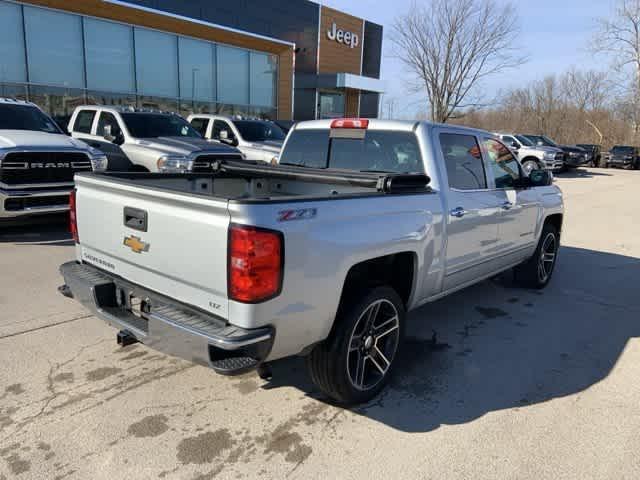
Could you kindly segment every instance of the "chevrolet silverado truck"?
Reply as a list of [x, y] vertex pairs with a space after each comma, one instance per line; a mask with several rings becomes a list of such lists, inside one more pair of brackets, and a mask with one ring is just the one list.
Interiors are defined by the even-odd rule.
[[210, 171], [212, 163], [220, 159], [240, 159], [244, 158], [240, 151], [230, 146], [208, 142], [183, 118], [173, 113], [128, 107], [82, 106], [76, 108], [70, 120], [68, 129], [71, 135], [104, 152], [109, 159], [109, 171], [177, 173]]
[[107, 164], [107, 158], [103, 153], [65, 135], [51, 118], [33, 103], [10, 99], [0, 98], [0, 220], [20, 219], [36, 215], [64, 212], [69, 209], [69, 194], [73, 187], [74, 173], [105, 170]]
[[246, 161], [220, 161], [212, 173], [173, 175], [114, 173], [77, 175], [71, 211], [71, 229], [76, 242], [76, 260], [60, 266], [65, 283], [59, 291], [76, 299], [96, 316], [117, 328], [120, 345], [138, 341], [154, 349], [211, 367], [220, 374], [238, 374], [257, 367], [261, 376], [268, 376], [268, 362], [288, 356], [305, 355], [312, 380], [326, 395], [343, 404], [366, 402], [382, 389], [395, 368], [406, 325], [407, 312], [513, 267], [517, 281], [528, 288], [544, 288], [551, 279], [558, 254], [563, 218], [563, 198], [547, 170], [534, 170], [528, 177], [508, 148], [490, 133], [453, 125], [360, 119], [298, 122], [289, 134], [278, 165]]
[[526, 173], [530, 173], [532, 170], [541, 168], [549, 170], [553, 172], [561, 172], [564, 168], [564, 153], [560, 148], [541, 145], [536, 145], [526, 137], [520, 135], [500, 133], [495, 133], [506, 145], [512, 149], [519, 160]]
[[191, 124], [204, 138], [236, 147], [244, 154], [247, 160], [251, 160], [267, 162], [275, 162], [281, 150], [286, 135], [276, 123], [264, 120], [242, 119], [235, 119], [230, 117], [210, 114], [192, 114], [187, 119]]

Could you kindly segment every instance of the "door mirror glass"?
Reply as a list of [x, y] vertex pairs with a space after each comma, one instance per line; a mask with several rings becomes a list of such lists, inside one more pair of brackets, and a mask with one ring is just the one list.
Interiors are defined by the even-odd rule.
[[511, 147], [516, 150], [519, 149], [519, 144], [518, 146], [517, 142], [513, 141], [511, 143]]
[[547, 186], [551, 185], [553, 180], [550, 172], [546, 170], [538, 169], [531, 171], [529, 175], [529, 179], [531, 186], [536, 187]]
[[116, 139], [114, 135], [112, 134], [112, 130], [111, 125], [104, 125], [102, 134], [104, 139], [109, 142], [113, 142]]

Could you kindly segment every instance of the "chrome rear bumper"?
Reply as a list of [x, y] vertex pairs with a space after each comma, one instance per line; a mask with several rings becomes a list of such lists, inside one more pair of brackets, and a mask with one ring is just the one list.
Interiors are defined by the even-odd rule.
[[[61, 289], [62, 293], [77, 300], [94, 315], [111, 325], [125, 332], [136, 340], [158, 351], [202, 365], [209, 366], [219, 373], [230, 375], [242, 373], [258, 366], [270, 353], [275, 335], [273, 328], [269, 327], [247, 330], [232, 325], [222, 319], [205, 314], [167, 298], [104, 272], [92, 266], [75, 262], [62, 264], [60, 271], [67, 286]], [[129, 299], [133, 296], [144, 300], [147, 311], [140, 316], [133, 313]]]

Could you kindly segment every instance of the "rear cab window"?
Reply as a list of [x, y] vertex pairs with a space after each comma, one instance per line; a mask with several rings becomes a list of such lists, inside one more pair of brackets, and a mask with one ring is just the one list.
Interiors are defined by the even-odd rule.
[[206, 137], [207, 130], [209, 122], [209, 119], [205, 118], [193, 118], [190, 122], [193, 128], [200, 133], [200, 134], [203, 138]]
[[457, 190], [480, 190], [487, 189], [487, 182], [485, 170], [480, 147], [476, 138], [474, 135], [451, 133], [442, 133], [438, 136], [446, 168], [449, 184], [449, 188]]
[[333, 134], [327, 129], [300, 129], [293, 132], [287, 142], [280, 159], [280, 164], [317, 168], [326, 168], [370, 172], [395, 173], [425, 173], [422, 158], [415, 133], [404, 131], [374, 130], [342, 130], [340, 134]]
[[80, 133], [91, 134], [92, 127], [94, 119], [96, 115], [96, 110], [81, 110], [77, 115], [73, 126], [71, 131]]

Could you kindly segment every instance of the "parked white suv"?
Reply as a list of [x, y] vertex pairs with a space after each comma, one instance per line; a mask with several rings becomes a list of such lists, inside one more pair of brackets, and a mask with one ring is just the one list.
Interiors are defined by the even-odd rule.
[[526, 137], [521, 135], [500, 133], [495, 133], [506, 145], [512, 149], [521, 163], [524, 170], [528, 173], [536, 169], [546, 169], [555, 172], [559, 172], [563, 170], [565, 166], [564, 161], [564, 153], [562, 149], [556, 147], [536, 145]]
[[35, 104], [11, 99], [0, 98], [0, 219], [14, 218], [29, 215], [62, 212], [69, 209], [69, 193], [73, 187], [73, 180], [75, 173], [106, 170], [107, 158], [103, 153], [65, 135], [58, 125]]
[[270, 162], [275, 161], [280, 153], [286, 135], [278, 125], [271, 121], [248, 119], [235, 119], [231, 117], [207, 114], [195, 114], [189, 116], [188, 120], [195, 129], [205, 138], [237, 147], [245, 155], [247, 160]]
[[225, 159], [243, 159], [241, 152], [230, 146], [208, 142], [184, 119], [178, 115], [171, 113], [127, 107], [83, 106], [76, 108], [69, 122], [69, 134], [104, 152], [109, 157], [109, 171], [120, 171], [178, 173], [197, 171], [208, 171], [216, 160]]

